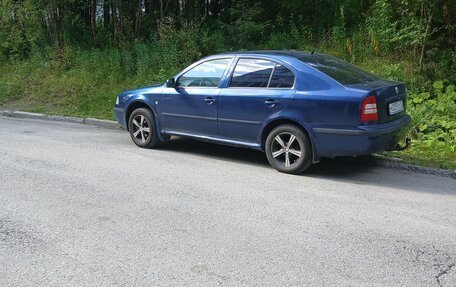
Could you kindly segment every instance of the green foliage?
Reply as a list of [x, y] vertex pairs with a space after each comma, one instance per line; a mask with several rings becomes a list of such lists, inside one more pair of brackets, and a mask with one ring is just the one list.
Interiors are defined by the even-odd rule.
[[276, 22], [272, 26], [274, 31], [282, 31], [280, 32], [274, 32], [269, 35], [266, 39], [264, 43], [261, 48], [268, 49], [291, 49], [312, 50], [310, 43], [311, 36], [310, 29], [302, 25], [298, 27], [294, 21], [290, 20], [289, 22], [285, 23], [281, 17], [277, 17]]
[[433, 160], [439, 163], [440, 167], [456, 167], [456, 86], [446, 81], [435, 81], [430, 90], [425, 92], [413, 93], [409, 95], [408, 109], [413, 121], [409, 134], [414, 138], [412, 149], [405, 154], [425, 157], [432, 153]]
[[179, 29], [171, 18], [161, 23], [157, 34], [154, 39], [147, 43], [126, 44], [119, 48], [87, 49], [64, 46], [60, 52], [50, 48], [37, 49], [27, 60], [20, 61], [16, 60], [0, 67], [0, 102], [4, 104], [3, 108], [13, 107], [17, 109], [44, 111], [60, 114], [109, 118], [113, 118], [112, 109], [116, 94], [125, 89], [162, 82], [176, 73], [181, 69], [202, 56], [202, 50], [209, 54], [223, 50], [215, 40], [222, 38], [220, 33], [210, 34], [198, 23], [183, 23]]
[[89, 51], [66, 48], [59, 57], [65, 59], [67, 65], [56, 65], [56, 56], [50, 57], [43, 57], [37, 54], [28, 60], [0, 66], [0, 101], [8, 104], [2, 108], [12, 107], [19, 109], [38, 111], [45, 111], [49, 113], [83, 116], [90, 116], [113, 119], [112, 108], [114, 104], [116, 94], [125, 89], [162, 82], [173, 75], [179, 70], [184, 59], [177, 57], [173, 50], [161, 46], [160, 42], [155, 44], [144, 44], [140, 43], [121, 49], [113, 49], [93, 50]]
[[[34, 5], [34, 1], [30, 0], [26, 0], [19, 2], [11, 0], [0, 0], [0, 54], [5, 58], [14, 58], [14, 59], [26, 57], [34, 49], [38, 47], [43, 40], [44, 36], [44, 32], [41, 26], [36, 25], [39, 21], [39, 12]], [[9, 17], [11, 12], [14, 17]]]
[[264, 11], [260, 3], [250, 3], [250, 1], [241, 1], [235, 2], [234, 6], [230, 10], [230, 15], [233, 20], [233, 24], [227, 24], [226, 27], [231, 39], [234, 39], [238, 43], [240, 47], [246, 47], [250, 44], [259, 43], [263, 37], [263, 34], [269, 26], [269, 21], [260, 21], [262, 15]]
[[160, 46], [164, 49], [172, 49], [174, 57], [165, 60], [177, 60], [176, 64], [187, 64], [201, 57], [201, 40], [205, 39], [201, 36], [201, 32], [204, 32], [204, 28], [199, 24], [192, 22], [184, 22], [179, 30], [178, 30], [172, 18], [165, 18], [163, 22], [161, 22], [158, 31]]
[[407, 161], [420, 163], [442, 168], [456, 169], [456, 86], [447, 81], [436, 81], [426, 90], [410, 93], [408, 101], [408, 112], [412, 118], [412, 124], [408, 133], [412, 138], [412, 145], [407, 151], [386, 153], [396, 157], [400, 157]]
[[393, 13], [393, 8], [389, 0], [376, 0], [372, 8], [372, 14], [367, 20], [367, 26], [369, 33], [372, 47], [378, 55], [379, 54], [395, 50], [416, 49], [423, 40], [425, 30], [422, 22], [420, 18], [414, 17], [417, 7], [412, 7], [411, 1], [403, 1], [399, 17]]

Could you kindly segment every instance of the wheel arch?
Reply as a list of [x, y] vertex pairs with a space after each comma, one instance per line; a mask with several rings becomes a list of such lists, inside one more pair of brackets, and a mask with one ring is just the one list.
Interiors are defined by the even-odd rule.
[[145, 108], [151, 111], [155, 118], [157, 123], [157, 117], [155, 111], [146, 103], [142, 101], [138, 100], [130, 103], [127, 107], [125, 111], [125, 119], [127, 132], [129, 129], [129, 120], [131, 113], [135, 110], [139, 108]]
[[319, 162], [319, 158], [316, 151], [314, 138], [313, 137], [307, 128], [301, 124], [297, 121], [286, 118], [281, 118], [273, 120], [272, 121], [265, 125], [261, 132], [261, 150], [264, 151], [265, 149], [265, 145], [266, 139], [269, 133], [276, 127], [280, 125], [286, 124], [290, 124], [295, 125], [302, 129], [306, 134], [309, 138], [311, 143], [312, 149], [312, 162], [315, 163]]

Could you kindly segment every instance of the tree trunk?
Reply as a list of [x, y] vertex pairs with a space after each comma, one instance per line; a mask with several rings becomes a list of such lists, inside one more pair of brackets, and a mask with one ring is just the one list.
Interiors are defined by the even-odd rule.
[[119, 5], [118, 9], [119, 13], [118, 22], [119, 32], [119, 36], [123, 36], [124, 28], [124, 5], [123, 0], [119, 0]]
[[160, 4], [160, 22], [162, 22], [164, 18], [164, 0], [159, 0]]
[[137, 11], [136, 10], [135, 24], [134, 29], [135, 39], [136, 41], [139, 37], [139, 32], [141, 23], [142, 9], [142, 0], [138, 0]]
[[429, 35], [430, 28], [435, 7], [437, 2], [438, 1], [434, 0], [434, 2], [431, 9], [427, 15], [428, 15], [426, 18], [426, 23], [425, 32], [423, 37], [423, 41], [420, 55], [419, 64], [420, 69], [422, 69], [423, 68], [424, 60], [425, 49], [427, 44], [427, 40]]
[[90, 20], [92, 33], [93, 39], [93, 43], [95, 43], [97, 31], [96, 15], [97, 5], [97, 0], [91, 0], [90, 15]]
[[218, 0], [214, 0], [210, 2], [210, 7], [211, 7], [210, 11], [211, 13], [211, 17], [216, 18], [220, 15], [220, 1]]
[[104, 0], [103, 5], [103, 23], [106, 30], [109, 26], [110, 22], [110, 7], [109, 0]]
[[111, 0], [112, 15], [113, 25], [113, 32], [115, 41], [117, 41], [119, 37], [118, 24], [117, 9], [117, 5], [116, 1], [118, 0]]
[[152, 3], [151, 2], [153, 1], [148, 0], [144, 0], [144, 9], [145, 15], [149, 15], [151, 12], [151, 7]]
[[230, 10], [232, 7], [232, 0], [227, 0], [223, 1], [223, 10], [222, 17], [227, 24], [231, 24], [231, 15]]
[[426, 23], [425, 33], [423, 39], [422, 47], [420, 55], [419, 64], [420, 69], [422, 69], [424, 60], [425, 46], [426, 48], [427, 41], [430, 25], [432, 18], [432, 13], [431, 15]]
[[63, 47], [62, 43], [61, 22], [61, 11], [57, 0], [52, 0], [50, 4], [51, 4], [50, 9], [51, 7], [50, 19], [51, 17], [52, 28], [54, 33], [56, 50], [60, 53], [61, 52]]

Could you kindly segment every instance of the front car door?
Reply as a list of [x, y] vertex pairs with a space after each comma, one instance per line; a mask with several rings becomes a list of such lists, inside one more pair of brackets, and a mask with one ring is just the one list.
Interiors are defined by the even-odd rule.
[[217, 119], [217, 113], [218, 99], [220, 91], [219, 84], [232, 58], [220, 58], [206, 61], [195, 66], [177, 77], [175, 87], [165, 87], [162, 92], [162, 124], [165, 131], [169, 133], [178, 132], [188, 134], [218, 136]]
[[271, 115], [284, 109], [295, 92], [294, 87], [295, 77], [292, 71], [283, 65], [266, 59], [252, 58], [239, 58], [233, 72], [227, 88], [222, 89], [219, 98], [219, 110], [218, 114], [219, 130], [220, 136], [233, 139], [250, 142], [257, 142], [259, 133], [263, 122]]

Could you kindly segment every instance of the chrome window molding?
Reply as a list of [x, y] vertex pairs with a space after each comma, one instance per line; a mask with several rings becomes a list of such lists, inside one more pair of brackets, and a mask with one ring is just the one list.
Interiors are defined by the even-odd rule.
[[[239, 56], [236, 60], [236, 62], [232, 71], [231, 72], [228, 85], [226, 88], [235, 89], [261, 89], [282, 90], [294, 90], [296, 85], [296, 82], [297, 78], [295, 72], [287, 65], [285, 65], [274, 60], [268, 59], [270, 58], [256, 57], [249, 57]], [[235, 69], [240, 59], [245, 59], [262, 60], [266, 60], [271, 62], [274, 63], [274, 66], [269, 79], [267, 87], [230, 87], [231, 83]], [[278, 64], [283, 66], [292, 72], [294, 77], [293, 86], [289, 88], [277, 87], [269, 87], [272, 76], [275, 69], [275, 68]]]

